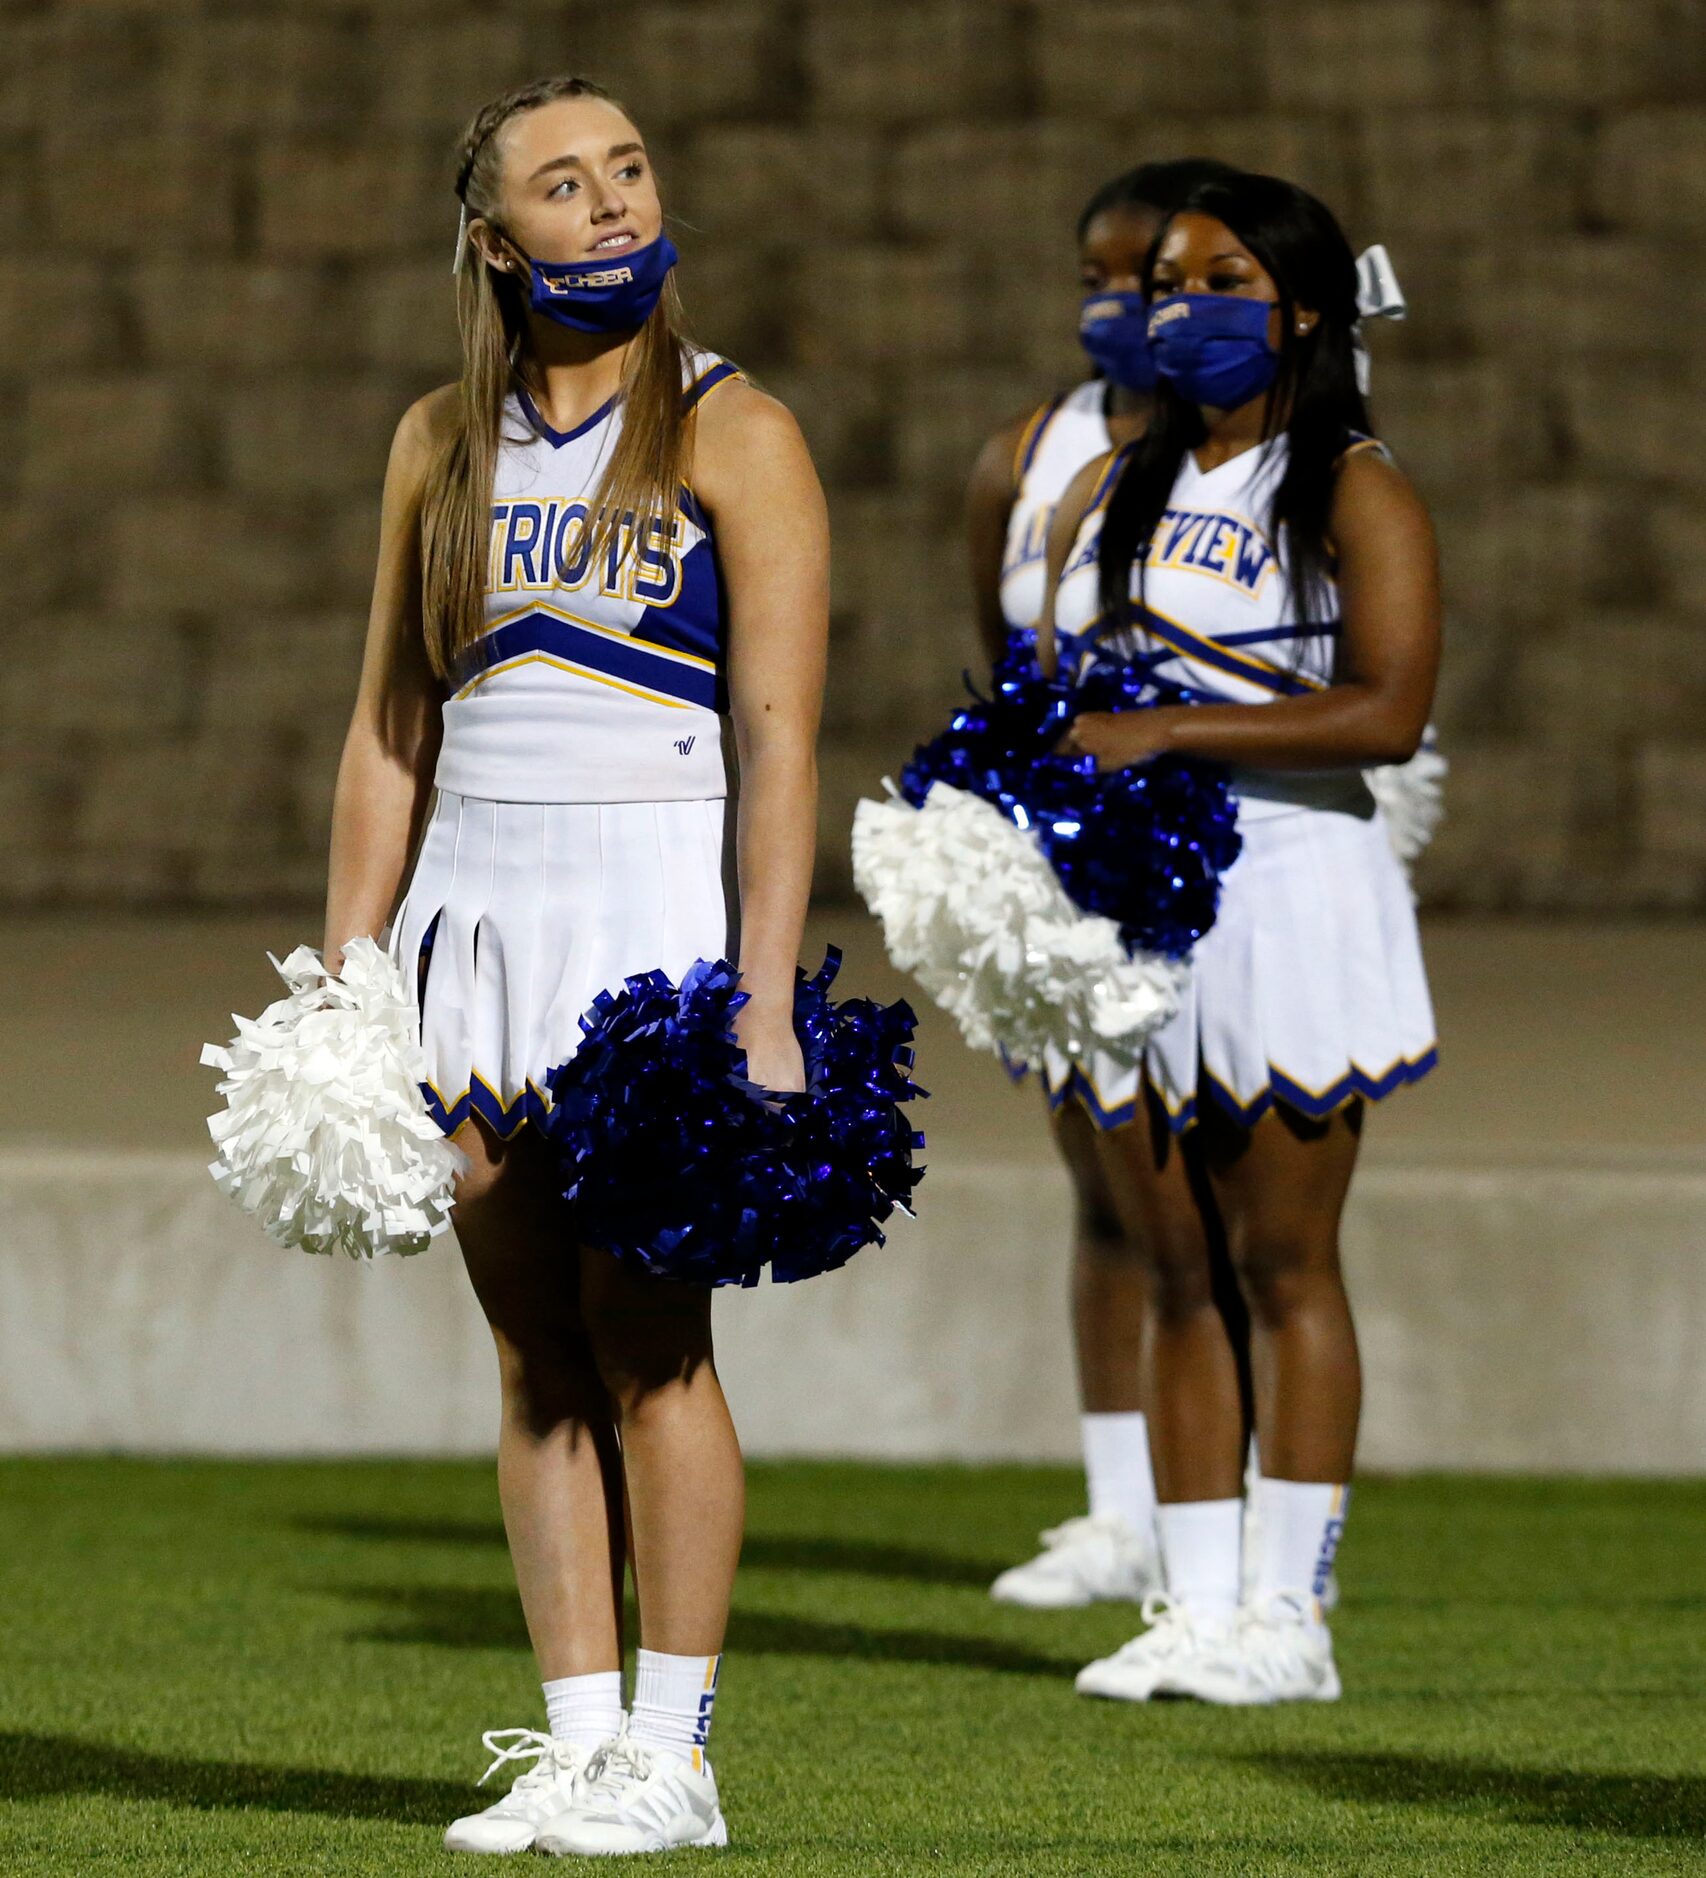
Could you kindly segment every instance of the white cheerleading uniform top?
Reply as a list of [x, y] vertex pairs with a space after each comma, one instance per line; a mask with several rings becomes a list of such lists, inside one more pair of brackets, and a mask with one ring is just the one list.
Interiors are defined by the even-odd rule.
[[[458, 795], [517, 802], [624, 802], [720, 798], [727, 795], [719, 713], [726, 709], [724, 588], [709, 518], [685, 484], [673, 515], [623, 516], [620, 539], [594, 557], [589, 551], [590, 504], [615, 449], [624, 417], [620, 393], [571, 432], [554, 431], [523, 393], [512, 391], [505, 404], [490, 516], [485, 632], [456, 658], [446, 703], [435, 785]], [[684, 403], [689, 409], [740, 372], [714, 353], [692, 349], [685, 360]]]
[[1041, 615], [1045, 592], [1047, 538], [1058, 504], [1075, 475], [1084, 465], [1112, 448], [1105, 415], [1108, 381], [1094, 378], [1038, 408], [1026, 425], [1015, 450], [1013, 496], [1005, 543], [1000, 582], [1001, 611], [1009, 629], [1034, 629]]
[[[1272, 539], [1271, 505], [1285, 468], [1289, 445], [1283, 436], [1204, 472], [1188, 450], [1145, 558], [1142, 599], [1136, 565], [1131, 572], [1131, 620], [1101, 632], [1098, 558], [1102, 519], [1128, 451], [1115, 452], [1090, 501], [1056, 593], [1054, 618], [1061, 672], [1075, 675], [1099, 650], [1144, 663], [1156, 677], [1186, 687], [1192, 702], [1258, 705], [1326, 689], [1336, 679], [1341, 626], [1336, 582], [1326, 579], [1320, 595], [1321, 618], [1307, 627], [1297, 621], [1282, 546]], [[1337, 807], [1370, 814], [1373, 801], [1360, 768], [1288, 771], [1232, 767], [1241, 820], [1289, 806]], [[1373, 440], [1358, 438], [1351, 448], [1384, 448]]]

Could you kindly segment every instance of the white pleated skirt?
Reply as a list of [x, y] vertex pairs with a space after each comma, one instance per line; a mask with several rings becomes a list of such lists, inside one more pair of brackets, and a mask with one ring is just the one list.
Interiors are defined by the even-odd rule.
[[579, 1020], [600, 990], [618, 991], [628, 975], [659, 968], [676, 980], [696, 960], [722, 957], [729, 932], [722, 871], [724, 799], [595, 803], [511, 802], [439, 790], [405, 894], [389, 928], [388, 945], [416, 999], [427, 1078], [422, 1087], [430, 1113], [448, 1135], [477, 1110], [504, 1139], [549, 1112], [548, 1073], [572, 1055], [583, 1038]]
[[1411, 893], [1379, 812], [1264, 804], [1261, 813], [1240, 816], [1243, 851], [1223, 879], [1217, 921], [1193, 951], [1191, 977], [1179, 1010], [1150, 1040], [1140, 1068], [1121, 1067], [1097, 1052], [1076, 1063], [1061, 1056], [1043, 1064], [1050, 1105], [1078, 1098], [1101, 1127], [1114, 1127], [1135, 1117], [1144, 1080], [1160, 1098], [1175, 1134], [1191, 1126], [1206, 1098], [1247, 1128], [1277, 1101], [1309, 1117], [1322, 1118], [1359, 1097], [1376, 1101], [1428, 1073], [1437, 1060], [1434, 1020]]

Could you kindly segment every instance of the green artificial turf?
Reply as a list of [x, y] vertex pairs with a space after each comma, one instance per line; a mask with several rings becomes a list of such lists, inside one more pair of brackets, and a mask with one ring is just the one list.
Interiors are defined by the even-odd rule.
[[[1049, 1616], [995, 1607], [983, 1590], [992, 1572], [1026, 1553], [1038, 1527], [1075, 1510], [1076, 1482], [1058, 1470], [755, 1465], [750, 1526], [712, 1742], [734, 1843], [727, 1853], [675, 1855], [756, 1874], [955, 1873], [1405, 1874], [1706, 1872], [1706, 1484], [1370, 1480], [1359, 1488], [1340, 1568], [1346, 1598], [1334, 1630], [1347, 1693], [1341, 1704], [1244, 1711], [1091, 1702], [1072, 1693], [1071, 1672], [1136, 1628], [1126, 1606]], [[0, 1872], [425, 1874], [479, 1868], [440, 1849], [443, 1823], [485, 1801], [481, 1729], [541, 1722], [539, 1693], [509, 1575], [489, 1465], [411, 1463], [232, 1464], [83, 1460], [0, 1461]]]

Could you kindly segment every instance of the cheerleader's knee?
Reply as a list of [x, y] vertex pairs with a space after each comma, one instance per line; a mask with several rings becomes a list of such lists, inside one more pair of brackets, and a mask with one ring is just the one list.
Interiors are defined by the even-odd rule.
[[498, 1356], [502, 1410], [505, 1423], [522, 1429], [535, 1440], [565, 1429], [572, 1442], [585, 1432], [609, 1423], [613, 1411], [610, 1398], [585, 1336], [560, 1330], [516, 1335], [494, 1324], [491, 1328]]
[[701, 1366], [711, 1361], [710, 1293], [707, 1288], [633, 1269], [605, 1252], [583, 1252], [581, 1306], [592, 1362], [616, 1410], [625, 1420], [639, 1413], [661, 1393], [690, 1382]]
[[1084, 1107], [1076, 1101], [1063, 1104], [1054, 1115], [1055, 1138], [1071, 1179], [1073, 1193], [1075, 1250], [1078, 1257], [1100, 1267], [1128, 1267], [1141, 1257], [1127, 1222], [1122, 1218], [1116, 1196], [1101, 1158], [1096, 1128]]
[[1307, 1217], [1290, 1217], [1231, 1228], [1228, 1248], [1240, 1288], [1254, 1322], [1265, 1329], [1280, 1329], [1299, 1315], [1343, 1297], [1336, 1232]]
[[1201, 1313], [1216, 1311], [1208, 1246], [1199, 1221], [1154, 1223], [1134, 1240], [1134, 1247], [1149, 1282], [1149, 1307], [1163, 1327], [1177, 1327]]

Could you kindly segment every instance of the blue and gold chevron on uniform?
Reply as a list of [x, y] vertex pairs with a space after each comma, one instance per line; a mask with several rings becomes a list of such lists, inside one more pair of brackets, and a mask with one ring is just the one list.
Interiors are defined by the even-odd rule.
[[1286, 569], [1265, 524], [1286, 459], [1287, 444], [1283, 438], [1205, 473], [1188, 451], [1166, 508], [1152, 533], [1140, 580], [1134, 568], [1130, 598], [1122, 621], [1101, 610], [1099, 560], [1102, 517], [1131, 449], [1114, 453], [1086, 511], [1056, 595], [1055, 620], [1062, 670], [1076, 670], [1093, 645], [1143, 663], [1197, 702], [1256, 703], [1322, 690], [1334, 680], [1341, 632], [1335, 587], [1330, 583], [1320, 621], [1298, 622]]
[[539, 605], [497, 623], [459, 658], [452, 672], [455, 699], [464, 699], [498, 674], [520, 663], [536, 661], [582, 678], [606, 683], [669, 709], [688, 703], [718, 709], [719, 672], [713, 661], [647, 641], [642, 633], [622, 633], [549, 605]]

